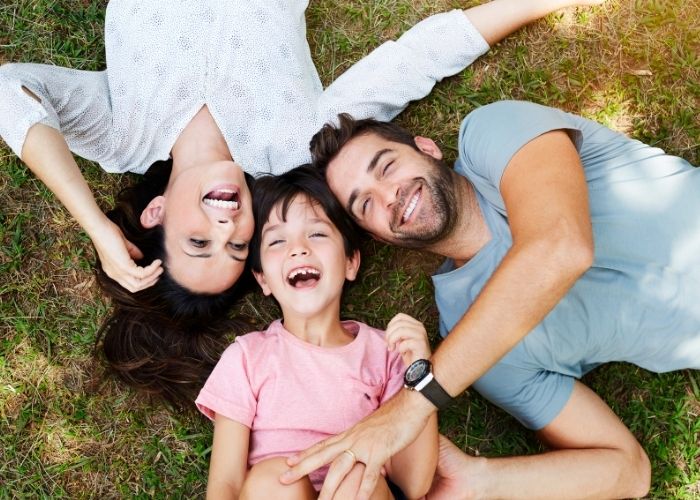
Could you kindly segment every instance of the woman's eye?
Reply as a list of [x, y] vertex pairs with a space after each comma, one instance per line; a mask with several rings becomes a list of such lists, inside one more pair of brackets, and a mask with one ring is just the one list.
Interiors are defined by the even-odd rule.
[[208, 242], [208, 240], [202, 240], [194, 238], [190, 238], [190, 241], [191, 245], [197, 248], [203, 248], [207, 246]]
[[369, 198], [368, 198], [366, 199], [365, 199], [362, 205], [361, 212], [363, 216], [366, 212], [369, 205]]
[[234, 250], [239, 251], [245, 250], [247, 248], [248, 244], [246, 243], [232, 243], [231, 246]]
[[310, 237], [326, 237], [327, 235], [325, 233], [319, 232], [315, 232], [311, 234]]

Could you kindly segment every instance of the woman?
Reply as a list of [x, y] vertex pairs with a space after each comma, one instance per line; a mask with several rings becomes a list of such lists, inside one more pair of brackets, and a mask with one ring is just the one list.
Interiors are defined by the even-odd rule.
[[[308, 141], [317, 129], [340, 112], [386, 120], [393, 118], [412, 100], [425, 96], [437, 80], [460, 71], [505, 35], [548, 12], [572, 4], [570, 0], [499, 0], [470, 9], [432, 16], [405, 33], [397, 42], [387, 42], [352, 67], [324, 91], [313, 64], [305, 37], [304, 0], [261, 1], [172, 0], [160, 2], [114, 0], [108, 5], [105, 25], [106, 71], [88, 72], [35, 64], [11, 64], [0, 67], [0, 135], [68, 209], [92, 240], [98, 254], [98, 279], [116, 307], [102, 329], [107, 359], [125, 381], [174, 400], [188, 397], [211, 367], [219, 348], [215, 333], [221, 331], [225, 311], [239, 291], [252, 230], [251, 192], [245, 175], [263, 172], [279, 173], [309, 160]], [[100, 211], [70, 152], [97, 162], [108, 172], [148, 172], [142, 184], [124, 192], [110, 217]]]

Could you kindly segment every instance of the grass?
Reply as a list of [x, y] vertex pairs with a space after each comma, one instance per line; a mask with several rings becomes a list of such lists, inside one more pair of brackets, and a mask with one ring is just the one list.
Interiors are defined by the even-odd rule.
[[[0, 498], [11, 497], [197, 497], [204, 493], [211, 434], [210, 425], [200, 417], [173, 413], [144, 399], [103, 375], [103, 366], [91, 356], [95, 332], [108, 306], [96, 291], [89, 266], [93, 254], [88, 240], [59, 204], [4, 146], [0, 150]], [[529, 99], [583, 114], [700, 164], [700, 64], [697, 35], [700, 30], [699, 0], [610, 0], [603, 7], [559, 12], [506, 40], [469, 69], [441, 83], [428, 98], [408, 108], [398, 122], [445, 145], [449, 160], [455, 157], [457, 131], [461, 117], [475, 107], [502, 98]], [[688, 371], [657, 376], [629, 365], [611, 364], [585, 379], [615, 410], [643, 444], [654, 465], [651, 498], [700, 498], [700, 374]], [[102, 30], [105, 3], [86, 0], [5, 0], [0, 7], [0, 61], [45, 62], [93, 71], [104, 66]], [[310, 42], [324, 84], [382, 41], [395, 36], [426, 15], [453, 7], [467, 7], [480, 2], [388, 0], [349, 1], [317, 0], [307, 11]], [[436, 258], [370, 243], [365, 253], [362, 280], [347, 293], [345, 314], [381, 326], [395, 313], [403, 310], [425, 321], [433, 337], [438, 325], [428, 273], [439, 263]], [[441, 415], [441, 430], [470, 453], [490, 456], [536, 452], [541, 446], [511, 418], [471, 392]], [[106, 207], [129, 176], [109, 176], [88, 162], [80, 162], [99, 202]], [[257, 297], [246, 300], [239, 309], [262, 325], [279, 314], [271, 302]]]

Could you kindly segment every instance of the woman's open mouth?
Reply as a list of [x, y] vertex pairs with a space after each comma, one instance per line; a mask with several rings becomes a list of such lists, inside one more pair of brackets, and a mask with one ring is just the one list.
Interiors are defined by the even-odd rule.
[[225, 188], [221, 188], [208, 192], [203, 198], [203, 204], [216, 208], [232, 210], [236, 210], [240, 207], [239, 198], [239, 192], [235, 189]]

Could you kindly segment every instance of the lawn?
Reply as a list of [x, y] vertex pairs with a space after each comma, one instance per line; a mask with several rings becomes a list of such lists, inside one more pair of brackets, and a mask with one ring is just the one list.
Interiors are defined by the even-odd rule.
[[[204, 494], [212, 428], [201, 416], [176, 413], [133, 392], [108, 377], [92, 350], [96, 331], [109, 306], [96, 289], [91, 269], [93, 253], [89, 240], [55, 199], [2, 144], [0, 155], [0, 497], [196, 497]], [[503, 98], [527, 99], [585, 115], [684, 158], [696, 165], [700, 163], [700, 44], [700, 1], [696, 0], [611, 0], [601, 7], [561, 11], [510, 37], [469, 69], [441, 83], [427, 99], [413, 105], [397, 119], [415, 132], [436, 138], [453, 161], [460, 118], [475, 107]], [[700, 498], [700, 373], [687, 371], [658, 376], [629, 365], [614, 364], [597, 370], [585, 380], [613, 407], [647, 450], [653, 465], [652, 498]], [[104, 68], [103, 38], [104, 0], [3, 0], [0, 6], [0, 61], [44, 62], [92, 71]], [[307, 14], [310, 44], [325, 84], [383, 40], [392, 38], [429, 13], [481, 3], [449, 0], [322, 0], [312, 1]], [[405, 311], [425, 321], [434, 338], [437, 320], [429, 274], [439, 262], [437, 258], [368, 243], [360, 282], [349, 291], [344, 307], [345, 315], [382, 327], [396, 312]], [[441, 414], [441, 429], [468, 453], [490, 456], [540, 451], [534, 436], [472, 392]], [[92, 163], [80, 161], [101, 205], [108, 207], [118, 189], [132, 180], [127, 176], [109, 176]], [[240, 311], [261, 326], [278, 315], [275, 305], [255, 295], [240, 305]]]

